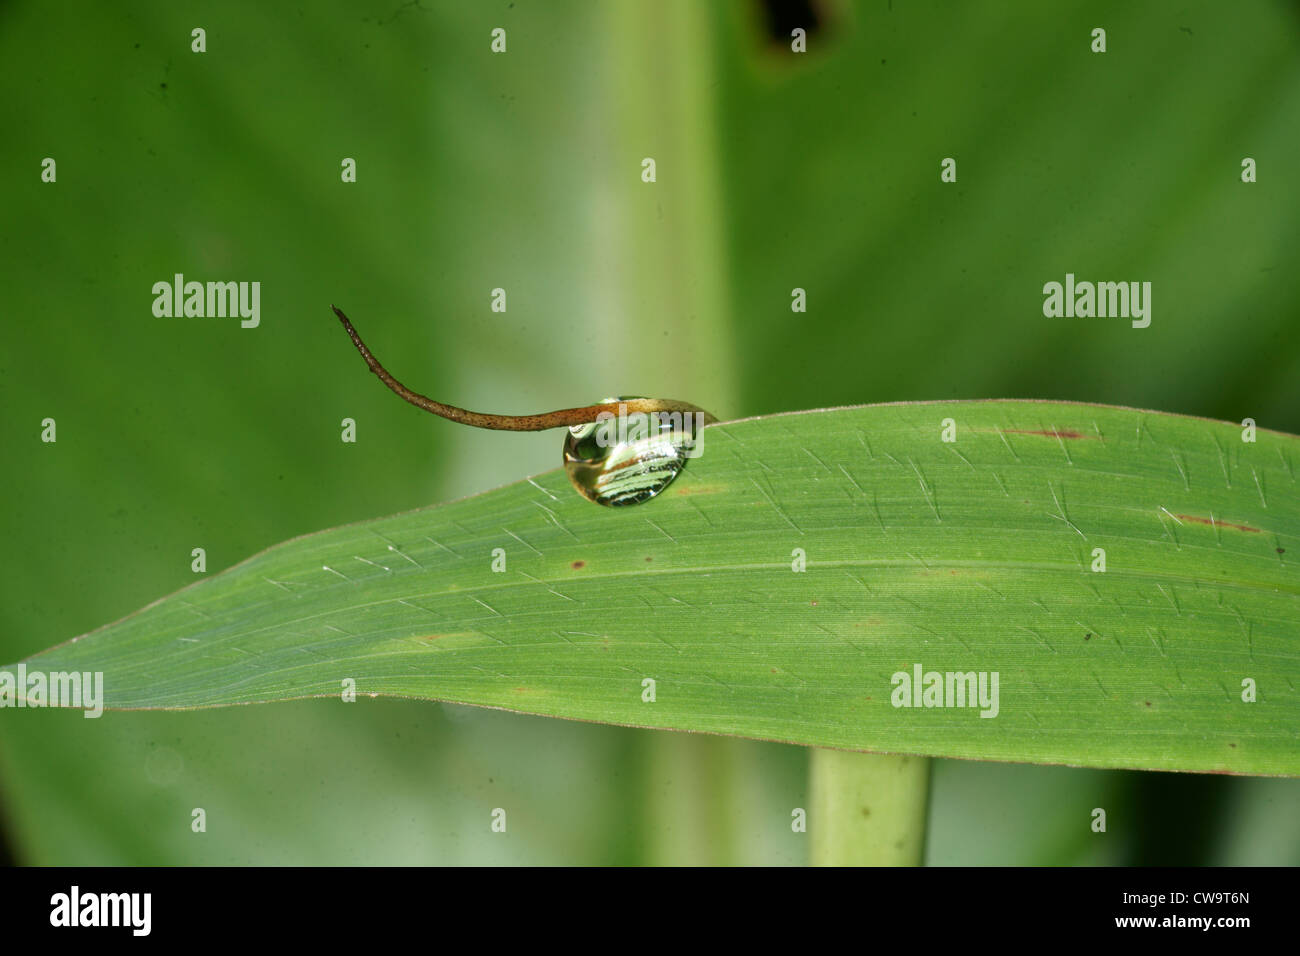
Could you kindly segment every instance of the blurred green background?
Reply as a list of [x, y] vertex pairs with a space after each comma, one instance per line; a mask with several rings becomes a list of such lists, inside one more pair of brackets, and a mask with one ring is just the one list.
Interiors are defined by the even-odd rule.
[[[1300, 18], [1294, 3], [1062, 4], [815, 3], [447, 3], [386, 3], [0, 4], [4, 345], [1, 352], [0, 660], [13, 661], [122, 616], [192, 581], [190, 549], [206, 548], [210, 574], [293, 535], [475, 493], [559, 465], [561, 436], [477, 432], [438, 421], [396, 400], [367, 373], [327, 307], [345, 307], [378, 355], [410, 386], [469, 408], [521, 414], [631, 393], [692, 400], [725, 418], [842, 404], [949, 398], [1057, 398], [1149, 407], [1300, 432], [1300, 181]], [[807, 837], [790, 831], [790, 810], [807, 805], [805, 752], [773, 744], [579, 724], [434, 703], [364, 699], [351, 707], [324, 700], [187, 713], [0, 712], [0, 852], [15, 862], [49, 864], [802, 863]], [[1300, 863], [1300, 782], [936, 761], [927, 861], [942, 864]], [[1139, 331], [1120, 320], [1043, 318], [1041, 286], [1064, 277], [1153, 282], [1153, 324]], [[154, 318], [151, 285], [182, 271], [189, 279], [262, 282], [260, 328], [229, 319]], [[809, 29], [807, 55], [789, 53], [790, 26]], [[1091, 808], [1107, 809], [1108, 833], [1090, 833]], [[492, 808], [508, 810], [508, 833], [489, 832]], [[1091, 29], [1107, 29], [1107, 53], [1089, 52]], [[338, 440], [343, 417], [357, 420], [357, 444]], [[957, 159], [958, 182], [940, 183], [942, 158]], [[807, 289], [808, 313], [791, 313], [792, 288]], [[1244, 156], [1258, 161], [1258, 183], [1240, 182]], [[43, 418], [57, 419], [57, 444], [39, 441]], [[340, 182], [342, 158], [356, 158], [358, 182]], [[42, 158], [57, 160], [57, 183], [40, 182]], [[207, 810], [207, 833], [190, 832], [192, 808]], [[206, 29], [207, 53], [190, 52], [192, 28]], [[656, 159], [657, 183], [641, 182], [642, 158]], [[506, 29], [507, 53], [489, 51], [495, 27]], [[507, 313], [489, 310], [496, 287], [507, 290]]]

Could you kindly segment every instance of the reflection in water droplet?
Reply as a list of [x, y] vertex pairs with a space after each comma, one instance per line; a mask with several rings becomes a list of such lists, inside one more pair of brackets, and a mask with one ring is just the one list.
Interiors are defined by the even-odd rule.
[[[570, 427], [564, 446], [565, 468], [574, 487], [589, 500], [607, 506], [638, 504], [658, 494], [681, 472], [689, 458], [699, 456], [703, 416], [688, 413], [624, 413], [617, 416], [603, 415], [599, 421]], [[602, 404], [631, 400], [634, 396], [604, 399]]]

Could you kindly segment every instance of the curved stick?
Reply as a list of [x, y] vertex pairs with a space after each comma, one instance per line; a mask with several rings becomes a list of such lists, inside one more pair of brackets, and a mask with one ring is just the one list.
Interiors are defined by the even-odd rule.
[[470, 411], [437, 401], [413, 391], [394, 378], [369, 350], [341, 309], [331, 306], [370, 370], [391, 390], [406, 401], [422, 409], [454, 422], [487, 429], [521, 431], [535, 431], [586, 424], [595, 421], [602, 411], [617, 416], [622, 408], [625, 413], [683, 412], [701, 414], [705, 425], [718, 421], [710, 413], [694, 405], [671, 400], [636, 399], [564, 409], [533, 415], [496, 415]]

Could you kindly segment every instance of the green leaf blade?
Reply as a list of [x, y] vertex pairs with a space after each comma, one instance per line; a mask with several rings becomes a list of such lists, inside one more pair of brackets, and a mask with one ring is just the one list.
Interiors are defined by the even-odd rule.
[[[108, 707], [195, 707], [338, 695], [349, 678], [359, 693], [457, 701], [552, 716], [885, 752], [1107, 767], [1296, 775], [1300, 708], [1295, 691], [1300, 630], [1300, 507], [1294, 470], [1300, 438], [1261, 430], [1252, 444], [1231, 424], [1105, 406], [1011, 401], [891, 405], [809, 412], [727, 423], [705, 430], [703, 454], [657, 500], [625, 509], [599, 508], [579, 498], [559, 471], [455, 503], [344, 527], [287, 542], [108, 627], [35, 656], [28, 668], [104, 672]], [[894, 707], [891, 676], [924, 671], [999, 673], [998, 713], [989, 720], [972, 707]], [[941, 441], [945, 418], [954, 420], [956, 442]], [[1243, 680], [1255, 683], [1258, 700], [1243, 702]], [[492, 571], [495, 548], [505, 551], [506, 571]], [[1092, 571], [1097, 548], [1105, 550], [1106, 572]], [[646, 678], [654, 681], [654, 702], [643, 701]]]

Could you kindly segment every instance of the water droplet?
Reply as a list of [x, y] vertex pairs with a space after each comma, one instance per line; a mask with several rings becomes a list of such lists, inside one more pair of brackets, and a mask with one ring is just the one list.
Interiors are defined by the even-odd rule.
[[[598, 421], [570, 427], [564, 446], [564, 464], [572, 485], [588, 500], [607, 506], [621, 506], [641, 503], [661, 492], [681, 472], [689, 458], [697, 456], [698, 430], [705, 424], [694, 414], [660, 414], [625, 413], [605, 416]], [[636, 396], [603, 399], [602, 404], [626, 401]]]

